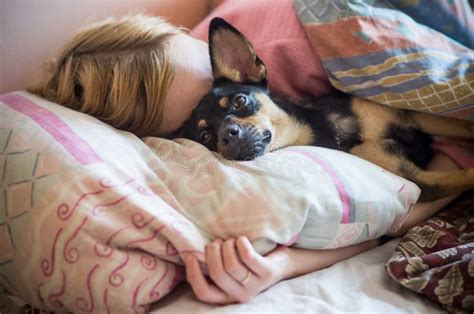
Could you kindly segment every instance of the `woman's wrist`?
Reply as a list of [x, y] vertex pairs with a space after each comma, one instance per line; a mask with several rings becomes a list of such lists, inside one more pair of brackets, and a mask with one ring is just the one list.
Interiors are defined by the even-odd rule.
[[294, 259], [292, 253], [293, 248], [288, 247], [284, 246], [279, 246], [266, 256], [274, 265], [279, 265], [275, 269], [275, 273], [274, 275], [275, 279], [275, 283], [280, 281], [294, 277], [295, 270]]
[[335, 249], [319, 250], [311, 250], [295, 248], [291, 247], [279, 246], [267, 256], [275, 265], [278, 265], [275, 276], [276, 278], [276, 282], [286, 279], [288, 279], [302, 275], [329, 267], [338, 262], [344, 260], [375, 247], [379, 245], [379, 239], [374, 239], [350, 246]]

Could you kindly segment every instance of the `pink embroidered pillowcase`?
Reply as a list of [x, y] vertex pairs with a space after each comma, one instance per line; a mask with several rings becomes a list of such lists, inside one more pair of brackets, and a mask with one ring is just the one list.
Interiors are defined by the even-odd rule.
[[117, 311], [144, 312], [152, 302], [159, 300], [184, 279], [181, 258], [184, 253], [194, 254], [204, 263], [203, 252], [205, 245], [212, 239], [247, 234], [259, 252], [266, 253], [278, 244], [312, 248], [331, 248], [349, 245], [376, 237], [398, 228], [420, 193], [415, 185], [356, 157], [336, 151], [312, 147], [294, 147], [276, 152], [250, 162], [228, 162], [199, 144], [183, 139], [173, 141], [157, 138], [140, 139], [130, 133], [116, 130], [87, 115], [73, 111], [24, 92], [0, 95], [0, 176], [2, 180], [0, 199], [0, 283], [12, 294], [18, 296], [33, 306], [59, 311], [113, 312]]

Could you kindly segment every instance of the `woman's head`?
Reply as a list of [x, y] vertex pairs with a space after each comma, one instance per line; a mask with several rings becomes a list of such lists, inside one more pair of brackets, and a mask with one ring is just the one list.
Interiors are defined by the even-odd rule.
[[[188, 62], [190, 52], [179, 53], [175, 50], [184, 48], [180, 41], [192, 42], [197, 40], [185, 35], [181, 29], [172, 25], [157, 17], [133, 16], [115, 20], [109, 20], [91, 25], [79, 32], [67, 45], [58, 59], [50, 79], [42, 86], [33, 91], [48, 99], [79, 111], [90, 114], [117, 128], [133, 132], [140, 136], [155, 135], [176, 129], [182, 121], [172, 121], [164, 112], [165, 105], [173, 113], [180, 103], [181, 92], [173, 96], [181, 86], [172, 80], [187, 76], [188, 68], [192, 70], [192, 62]], [[188, 102], [184, 107], [194, 106]], [[192, 79], [203, 81], [202, 77]], [[200, 97], [204, 92], [194, 97]], [[168, 127], [161, 127], [164, 123]]]
[[181, 34], [170, 38], [170, 51], [173, 60], [172, 62], [175, 73], [174, 77], [170, 85], [164, 105], [163, 118], [159, 128], [160, 134], [165, 134], [174, 131], [180, 127], [191, 115], [192, 110], [196, 107], [199, 101], [212, 87], [212, 70], [209, 55], [209, 51], [207, 43], [184, 34]]

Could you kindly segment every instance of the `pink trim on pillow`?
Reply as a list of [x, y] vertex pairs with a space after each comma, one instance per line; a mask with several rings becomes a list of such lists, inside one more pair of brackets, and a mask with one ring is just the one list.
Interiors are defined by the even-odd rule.
[[294, 244], [298, 239], [300, 235], [300, 232], [299, 232], [295, 234], [287, 241], [287, 242], [282, 245], [286, 246], [290, 246]]
[[351, 217], [351, 198], [348, 192], [342, 179], [339, 175], [327, 161], [313, 154], [304, 151], [296, 150], [290, 150], [293, 152], [298, 153], [307, 157], [321, 166], [331, 178], [334, 183], [339, 195], [342, 206], [342, 211], [341, 224], [347, 224], [351, 222], [350, 215]]
[[38, 105], [26, 98], [16, 93], [11, 93], [0, 96], [0, 101], [2, 101], [12, 109], [25, 115], [32, 119], [42, 128], [47, 132], [59, 143], [81, 164], [85, 165], [97, 162], [102, 162], [102, 160], [90, 145], [86, 142], [76, 133], [62, 120], [54, 113]]

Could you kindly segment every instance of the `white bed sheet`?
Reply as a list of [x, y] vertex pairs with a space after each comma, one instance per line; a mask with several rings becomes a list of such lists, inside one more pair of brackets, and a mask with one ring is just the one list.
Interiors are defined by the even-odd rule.
[[315, 313], [446, 313], [441, 308], [422, 296], [408, 290], [392, 280], [383, 267], [390, 257], [399, 240], [395, 239], [381, 246], [342, 262], [336, 264], [329, 268], [279, 283], [256, 297], [250, 303], [225, 306], [213, 306], [197, 301], [188, 285], [183, 284], [176, 288], [171, 294], [152, 306], [151, 313]]

